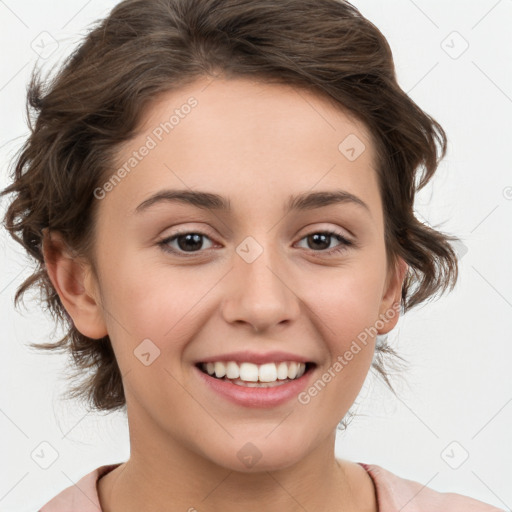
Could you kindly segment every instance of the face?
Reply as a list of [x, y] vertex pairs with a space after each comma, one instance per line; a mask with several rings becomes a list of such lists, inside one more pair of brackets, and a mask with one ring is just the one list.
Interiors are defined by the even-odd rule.
[[[283, 85], [259, 83], [243, 79], [201, 81], [160, 97], [146, 112], [140, 133], [119, 150], [117, 169], [127, 164], [119, 179], [106, 184], [97, 195], [99, 203], [95, 247], [98, 279], [86, 279], [86, 289], [100, 306], [94, 321], [77, 309], [71, 313], [83, 334], [109, 334], [123, 377], [132, 439], [142, 443], [162, 438], [213, 463], [240, 471], [252, 470], [240, 457], [252, 450], [259, 459], [257, 470], [289, 466], [321, 446], [331, 435], [356, 398], [371, 366], [375, 342], [373, 326], [381, 333], [391, 330], [399, 316], [388, 312], [400, 298], [401, 275], [388, 271], [384, 240], [384, 220], [375, 167], [373, 146], [364, 126], [315, 94]], [[205, 375], [196, 364], [241, 351], [252, 355], [268, 355], [276, 361], [309, 361], [304, 376], [278, 387], [257, 390], [224, 382]], [[219, 195], [229, 208], [219, 208], [221, 199], [199, 207], [199, 202], [164, 198], [165, 190]], [[321, 193], [339, 193], [337, 201], [295, 201], [291, 199]]]

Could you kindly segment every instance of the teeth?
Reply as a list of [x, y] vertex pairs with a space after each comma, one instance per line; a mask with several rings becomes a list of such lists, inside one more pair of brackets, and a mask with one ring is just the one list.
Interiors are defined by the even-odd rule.
[[240, 380], [251, 382], [257, 382], [259, 374], [257, 365], [250, 363], [245, 363], [245, 362], [240, 365]]
[[[277, 369], [275, 363], [268, 363], [260, 366], [257, 370], [260, 382], [275, 382], [277, 379]], [[241, 380], [246, 380], [242, 378]]]
[[231, 361], [227, 363], [226, 368], [226, 374], [227, 378], [232, 379], [238, 379], [240, 376], [240, 368], [235, 362]]
[[288, 367], [288, 378], [292, 379], [296, 377], [297, 376], [298, 364], [295, 362], [291, 362]]
[[277, 369], [277, 377], [279, 380], [283, 380], [288, 378], [288, 366], [286, 362], [282, 362], [278, 364]]
[[215, 362], [214, 364], [215, 374], [217, 378], [222, 378], [226, 373], [226, 369], [225, 365], [221, 362]]
[[245, 362], [239, 364], [233, 361], [223, 362], [218, 361], [214, 363], [210, 362], [201, 364], [202, 369], [206, 371], [209, 375], [214, 375], [218, 378], [236, 379], [243, 382], [259, 383], [271, 383], [280, 380], [292, 380], [301, 377], [305, 371], [306, 363], [290, 362], [266, 363], [261, 365]]
[[229, 381], [233, 384], [244, 387], [275, 387], [286, 384], [289, 380], [270, 382], [246, 382], [239, 379], [235, 380]]

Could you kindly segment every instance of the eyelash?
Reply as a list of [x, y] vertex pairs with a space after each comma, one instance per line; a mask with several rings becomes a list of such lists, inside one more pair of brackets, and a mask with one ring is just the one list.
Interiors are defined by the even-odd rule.
[[[301, 240], [315, 234], [321, 234], [337, 238], [341, 243], [341, 245], [329, 250], [325, 250], [311, 251], [315, 253], [327, 254], [331, 256], [336, 255], [345, 251], [350, 247], [355, 245], [355, 243], [349, 240], [340, 233], [332, 230], [323, 230], [321, 231], [314, 231], [304, 236]], [[198, 251], [187, 253], [170, 248], [168, 244], [181, 236], [189, 234], [193, 234], [205, 237], [211, 239], [208, 235], [199, 231], [180, 231], [162, 240], [157, 244], [164, 252], [173, 254], [182, 257], [193, 257], [203, 251]]]

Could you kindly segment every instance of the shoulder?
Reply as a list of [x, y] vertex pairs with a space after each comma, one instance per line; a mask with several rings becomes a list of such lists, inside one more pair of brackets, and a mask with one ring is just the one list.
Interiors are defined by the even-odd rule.
[[384, 511], [399, 510], [406, 512], [430, 512], [434, 510], [441, 510], [445, 512], [503, 512], [503, 510], [469, 497], [454, 493], [440, 493], [417, 482], [402, 478], [379, 466], [372, 464], [358, 463], [368, 472], [374, 482], [379, 509]]
[[104, 465], [95, 469], [84, 476], [76, 483], [66, 488], [40, 508], [38, 512], [101, 512], [97, 488], [97, 482], [99, 478], [117, 467], [120, 463], [116, 464]]

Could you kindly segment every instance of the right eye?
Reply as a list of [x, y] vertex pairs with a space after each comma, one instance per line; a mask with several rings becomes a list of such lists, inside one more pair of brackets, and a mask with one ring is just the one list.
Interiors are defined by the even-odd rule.
[[[158, 242], [158, 244], [163, 251], [181, 256], [187, 257], [187, 253], [192, 253], [191, 256], [200, 251], [195, 249], [201, 249], [203, 243], [200, 238], [205, 237], [210, 239], [207, 234], [195, 231], [180, 231]], [[177, 247], [171, 247], [170, 243], [177, 242]]]

